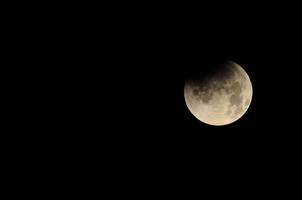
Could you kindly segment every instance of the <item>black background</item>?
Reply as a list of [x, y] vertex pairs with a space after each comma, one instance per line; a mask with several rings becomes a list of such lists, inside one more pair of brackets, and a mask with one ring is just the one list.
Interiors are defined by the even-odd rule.
[[[225, 162], [233, 165], [244, 163], [272, 164], [273, 160], [277, 162], [283, 159], [293, 159], [298, 151], [299, 134], [296, 128], [299, 123], [296, 113], [299, 109], [299, 48], [300, 44], [299, 31], [295, 24], [295, 12], [287, 13], [286, 17], [277, 10], [272, 10], [266, 7], [249, 8], [227, 7], [222, 6], [218, 8], [214, 6], [211, 10], [189, 7], [173, 9], [168, 7], [135, 9], [116, 8], [101, 16], [101, 23], [97, 20], [86, 26], [93, 27], [91, 31], [92, 38], [87, 37], [88, 48], [82, 64], [92, 71], [85, 70], [85, 81], [89, 80], [91, 88], [85, 91], [90, 95], [92, 94], [94, 105], [88, 109], [90, 123], [95, 134], [92, 138], [101, 138], [113, 145], [111, 150], [122, 157], [126, 156], [126, 161], [131, 158], [134, 163], [153, 158], [155, 163], [162, 162], [172, 166], [176, 162], [206, 165], [199, 159], [204, 156], [220, 166]], [[238, 121], [228, 126], [214, 127], [201, 123], [192, 116], [186, 107], [183, 95], [183, 88], [186, 78], [195, 73], [201, 73], [227, 60], [233, 60], [242, 66], [250, 76], [253, 86], [253, 100], [248, 112]]]
[[[68, 5], [56, 7], [56, 12], [42, 8], [30, 18], [18, 18], [20, 30], [15, 32], [16, 43], [21, 46], [18, 51], [26, 53], [16, 61], [30, 67], [17, 70], [20, 76], [29, 75], [22, 78], [26, 84], [18, 84], [20, 98], [14, 99], [22, 112], [17, 117], [24, 123], [17, 128], [30, 130], [30, 134], [17, 136], [23, 140], [34, 142], [33, 152], [41, 152], [40, 158], [51, 158], [57, 162], [45, 162], [54, 168], [63, 167], [66, 174], [72, 175], [75, 166], [82, 168], [90, 168], [85, 173], [103, 168], [102, 173], [111, 176], [112, 181], [123, 180], [122, 184], [127, 184], [132, 181], [142, 182], [146, 180], [154, 180], [158, 184], [171, 182], [175, 183], [196, 178], [193, 182], [199, 181], [201, 176], [210, 180], [235, 180], [239, 182], [249, 180], [257, 182], [276, 181], [290, 176], [297, 166], [300, 149], [299, 121], [300, 105], [300, 52], [301, 42], [298, 24], [299, 15], [294, 8], [281, 5], [224, 4], [211, 5], [185, 5], [176, 3], [164, 5], [109, 5], [96, 6]], [[247, 112], [239, 121], [229, 125], [217, 127], [204, 124], [197, 120], [186, 107], [183, 94], [185, 80], [193, 74], [202, 73], [227, 60], [231, 60], [241, 65], [249, 75], [253, 86], [253, 100]]]
[[[299, 119], [296, 114], [299, 109], [299, 52], [300, 42], [294, 16], [285, 16], [279, 12], [266, 8], [249, 11], [235, 8], [222, 8], [208, 12], [193, 8], [172, 10], [164, 9], [158, 12], [146, 9], [126, 12], [120, 15], [109, 16], [109, 29], [103, 30], [106, 34], [100, 37], [107, 44], [100, 58], [108, 56], [101, 65], [102, 70], [98, 71], [102, 83], [93, 88], [100, 93], [96, 96], [107, 103], [100, 103], [99, 114], [91, 116], [102, 116], [99, 122], [100, 126], [110, 118], [110, 124], [101, 137], [110, 143], [109, 157], [118, 155], [115, 160], [121, 165], [128, 162], [130, 171], [151, 171], [153, 176], [172, 175], [179, 170], [183, 173], [196, 173], [201, 169], [206, 173], [213, 173], [219, 176], [244, 173], [246, 177], [260, 179], [264, 176], [274, 180], [280, 168], [296, 166], [299, 149]], [[253, 100], [248, 112], [238, 121], [228, 126], [216, 127], [201, 123], [191, 115], [184, 102], [183, 88], [186, 78], [195, 73], [201, 73], [227, 60], [233, 60], [242, 66], [250, 76], [253, 86]], [[92, 75], [98, 80], [98, 75]], [[282, 178], [282, 172], [277, 177]], [[102, 113], [106, 108], [106, 114]]]

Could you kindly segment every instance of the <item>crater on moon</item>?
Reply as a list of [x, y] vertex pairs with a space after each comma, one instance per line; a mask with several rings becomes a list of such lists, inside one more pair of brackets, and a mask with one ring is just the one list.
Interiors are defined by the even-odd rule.
[[204, 93], [201, 95], [201, 100], [205, 103], [210, 103], [208, 102], [212, 99], [213, 93], [213, 91], [208, 91]]
[[198, 89], [194, 89], [193, 91], [193, 95], [198, 96], [199, 94], [199, 90]]
[[230, 89], [235, 93], [239, 93], [240, 95], [241, 91], [241, 85], [237, 80], [231, 87]]
[[231, 106], [236, 105], [237, 106], [241, 104], [242, 102], [242, 97], [241, 96], [237, 94], [233, 94], [230, 98], [230, 104]]

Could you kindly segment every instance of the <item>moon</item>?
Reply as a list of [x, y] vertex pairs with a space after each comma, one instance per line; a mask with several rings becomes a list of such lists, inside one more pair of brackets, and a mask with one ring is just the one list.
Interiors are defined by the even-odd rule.
[[253, 90], [251, 81], [248, 75], [240, 65], [232, 61], [227, 61], [218, 68], [204, 76], [187, 79], [184, 86], [184, 92], [185, 102], [190, 112], [198, 119], [206, 124], [218, 126], [226, 125], [234, 122], [241, 118], [247, 111], [251, 103]]

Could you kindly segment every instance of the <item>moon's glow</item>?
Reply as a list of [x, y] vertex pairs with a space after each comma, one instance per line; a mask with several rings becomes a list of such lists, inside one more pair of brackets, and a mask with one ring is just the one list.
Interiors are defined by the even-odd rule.
[[227, 62], [218, 70], [206, 76], [187, 80], [185, 84], [184, 90], [185, 102], [190, 111], [196, 118], [205, 123], [212, 125], [224, 125], [232, 123], [242, 117], [247, 110], [252, 100], [252, 85], [249, 77], [242, 67], [233, 62]]

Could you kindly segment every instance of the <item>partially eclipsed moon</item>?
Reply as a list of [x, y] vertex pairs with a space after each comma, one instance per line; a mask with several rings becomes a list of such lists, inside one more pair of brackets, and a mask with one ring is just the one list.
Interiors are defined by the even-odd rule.
[[249, 77], [242, 67], [234, 62], [227, 62], [214, 72], [204, 77], [193, 78], [186, 81], [184, 88], [185, 101], [188, 108], [193, 115], [202, 122], [212, 125], [226, 125], [234, 122], [243, 116], [250, 104], [252, 99], [252, 85]]

